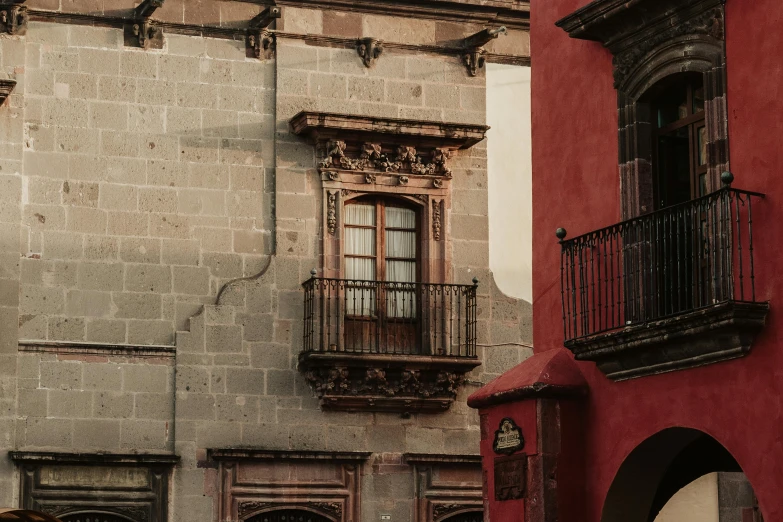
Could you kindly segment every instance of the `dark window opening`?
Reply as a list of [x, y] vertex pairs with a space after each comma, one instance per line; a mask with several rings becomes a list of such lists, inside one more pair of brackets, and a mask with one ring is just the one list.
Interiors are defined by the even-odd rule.
[[649, 91], [647, 96], [652, 110], [652, 136], [655, 206], [658, 209], [681, 203], [706, 195], [708, 186], [707, 135], [703, 79], [703, 74], [689, 73], [670, 77], [660, 82]]

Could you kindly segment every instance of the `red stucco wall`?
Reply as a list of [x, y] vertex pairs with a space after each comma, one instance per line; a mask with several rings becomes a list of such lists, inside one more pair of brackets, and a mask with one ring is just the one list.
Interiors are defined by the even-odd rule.
[[[768, 199], [754, 207], [757, 291], [772, 304], [767, 325], [747, 358], [700, 368], [618, 383], [609, 382], [591, 363], [579, 363], [591, 387], [587, 405], [586, 452], [586, 514], [581, 521], [599, 521], [605, 495], [622, 461], [640, 442], [666, 427], [681, 426], [696, 428], [713, 436], [735, 456], [753, 485], [766, 520], [783, 520], [783, 497], [778, 493], [783, 480], [783, 350], [778, 310], [783, 296], [783, 249], [780, 245], [783, 216], [783, 137], [783, 61], [779, 58], [783, 49], [783, 3], [778, 0], [726, 0], [729, 125], [731, 168], [736, 177], [734, 187], [765, 192]], [[537, 351], [563, 346], [559, 272], [560, 254], [554, 230], [565, 226], [570, 237], [620, 221], [618, 168], [616, 94], [612, 86], [611, 54], [596, 43], [571, 39], [553, 23], [588, 2], [584, 0], [553, 0], [531, 3], [534, 240], [534, 338]]]

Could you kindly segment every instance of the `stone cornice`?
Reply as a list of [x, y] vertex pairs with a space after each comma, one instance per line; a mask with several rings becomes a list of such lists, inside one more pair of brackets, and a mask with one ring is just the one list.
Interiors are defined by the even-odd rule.
[[[529, 28], [530, 12], [530, 5], [528, 1], [506, 0], [336, 0], [277, 0], [274, 5], [316, 9], [324, 9], [403, 17], [422, 18], [465, 23], [506, 25], [511, 28]], [[233, 0], [236, 1], [264, 5], [270, 4], [269, 0]]]
[[45, 464], [49, 463], [56, 464], [101, 465], [124, 465], [147, 466], [160, 465], [173, 466], [179, 462], [181, 456], [170, 454], [118, 454], [96, 453], [71, 453], [24, 451], [10, 451], [9, 457], [16, 462]]
[[596, 0], [557, 21], [556, 25], [564, 30], [573, 38], [597, 41], [608, 47], [632, 34], [638, 33], [659, 23], [673, 18], [686, 19], [691, 12], [696, 13], [725, 4], [724, 0]]
[[308, 138], [314, 142], [323, 142], [336, 138], [346, 141], [368, 142], [381, 141], [385, 143], [402, 144], [417, 147], [427, 147], [446, 148], [455, 150], [468, 148], [483, 140], [489, 127], [485, 125], [476, 125], [391, 118], [385, 118], [331, 113], [302, 111], [292, 118], [290, 122], [293, 133]]
[[481, 455], [468, 455], [444, 454], [404, 453], [403, 457], [404, 461], [409, 464], [424, 464], [428, 465], [437, 464], [464, 464], [481, 465]]
[[369, 452], [323, 451], [270, 450], [237, 448], [209, 448], [207, 454], [209, 459], [218, 461], [253, 460], [324, 460], [344, 462], [357, 461], [365, 461], [373, 454]]

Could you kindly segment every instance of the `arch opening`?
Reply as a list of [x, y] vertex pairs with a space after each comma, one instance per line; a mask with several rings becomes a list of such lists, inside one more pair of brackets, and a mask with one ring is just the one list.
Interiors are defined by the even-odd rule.
[[605, 499], [601, 522], [678, 522], [682, 520], [713, 522], [763, 522], [760, 510], [751, 486], [734, 457], [714, 438], [698, 430], [677, 427], [664, 430], [645, 440], [631, 452], [620, 467]]

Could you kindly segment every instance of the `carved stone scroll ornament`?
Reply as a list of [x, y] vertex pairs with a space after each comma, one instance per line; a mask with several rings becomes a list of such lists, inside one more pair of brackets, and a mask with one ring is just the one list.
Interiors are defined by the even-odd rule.
[[441, 221], [441, 205], [440, 201], [433, 201], [433, 210], [432, 219], [433, 233], [433, 237], [435, 241], [440, 241], [441, 237], [442, 222]]
[[336, 203], [337, 191], [328, 191], [327, 196], [327, 225], [329, 234], [334, 235], [336, 231], [337, 222], [336, 209]]
[[371, 68], [383, 52], [383, 45], [381, 41], [373, 38], [362, 38], [357, 41], [357, 52], [362, 59], [362, 60], [366, 68]]
[[433, 149], [430, 155], [429, 161], [425, 163], [415, 147], [401, 145], [396, 148], [395, 152], [392, 156], [383, 152], [381, 144], [367, 142], [362, 145], [357, 158], [350, 158], [346, 153], [347, 146], [344, 140], [333, 140], [328, 142], [326, 150], [326, 157], [320, 164], [321, 169], [337, 168], [354, 171], [374, 170], [387, 173], [408, 173], [416, 175], [439, 175], [450, 179], [452, 174], [446, 163], [452, 154], [450, 150], [439, 148]]
[[248, 515], [252, 514], [264, 509], [272, 508], [275, 505], [269, 502], [253, 501], [241, 501], [238, 505], [238, 515], [241, 520]]
[[445, 504], [433, 504], [433, 514], [435, 519], [439, 519], [448, 514], [465, 508], [465, 504], [447, 503]]

